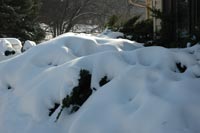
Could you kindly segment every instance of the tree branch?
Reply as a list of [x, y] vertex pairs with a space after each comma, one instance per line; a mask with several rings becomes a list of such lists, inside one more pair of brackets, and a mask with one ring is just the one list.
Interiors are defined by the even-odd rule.
[[128, 0], [129, 4], [130, 4], [137, 7], [143, 8], [147, 8], [148, 6], [145, 4], [141, 3], [137, 3], [137, 0]]

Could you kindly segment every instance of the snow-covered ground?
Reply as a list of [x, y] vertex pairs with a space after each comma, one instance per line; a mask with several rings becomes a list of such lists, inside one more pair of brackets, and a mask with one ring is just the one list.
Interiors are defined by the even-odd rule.
[[[138, 43], [122, 39], [115, 39], [78, 34], [68, 33], [38, 45], [18, 56], [8, 60], [0, 62], [0, 133], [200, 133], [200, 69], [200, 45], [184, 49], [168, 49], [160, 47], [144, 47]], [[90, 88], [92, 88], [92, 94], [84, 103], [77, 112], [69, 113], [70, 108], [65, 108], [56, 122], [56, 119], [61, 109], [61, 105], [49, 116], [50, 109], [54, 108], [55, 103], [62, 104], [65, 97], [70, 94], [79, 83], [80, 75], [79, 77], [80, 70], [86, 70], [90, 72], [91, 76], [91, 81]], [[101, 79], [106, 76], [111, 81], [101, 87], [100, 83]]]

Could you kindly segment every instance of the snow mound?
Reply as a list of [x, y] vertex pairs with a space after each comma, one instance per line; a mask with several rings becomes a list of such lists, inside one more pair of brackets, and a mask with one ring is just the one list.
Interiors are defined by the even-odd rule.
[[34, 41], [27, 40], [26, 42], [25, 40], [25, 42], [22, 49], [23, 52], [28, 50], [29, 49], [37, 45], [36, 44]]
[[[128, 133], [200, 133], [200, 116], [200, 84], [199, 80], [200, 76], [200, 45], [184, 49], [168, 49], [160, 47], [144, 47], [137, 43], [121, 39], [109, 39], [91, 36], [81, 35], [77, 35], [70, 33], [41, 44], [34, 47], [18, 57], [0, 63], [0, 128], [2, 133], [11, 133], [15, 132], [24, 133], [42, 133], [46, 132], [51, 133]], [[49, 110], [53, 109], [55, 104], [62, 104], [62, 100], [74, 90], [72, 89], [79, 84], [80, 75], [79, 77], [80, 70], [86, 70], [90, 72], [91, 76], [91, 81], [90, 88], [92, 88], [92, 94], [84, 103], [77, 112], [70, 114], [68, 109], [64, 108], [60, 118], [56, 121], [58, 115], [61, 108], [61, 105], [49, 116]], [[102, 86], [100, 82], [105, 75], [110, 81]]]

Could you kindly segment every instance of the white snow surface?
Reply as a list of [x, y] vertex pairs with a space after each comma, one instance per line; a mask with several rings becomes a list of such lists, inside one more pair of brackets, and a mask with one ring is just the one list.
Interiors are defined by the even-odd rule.
[[125, 35], [123, 33], [119, 32], [115, 31], [117, 32], [115, 32], [109, 29], [105, 29], [102, 33], [98, 35], [99, 37], [106, 38], [111, 38], [115, 39], [117, 38], [121, 38]]
[[31, 48], [37, 45], [36, 44], [34, 41], [26, 40], [23, 46], [23, 51], [26, 51]]
[[[36, 46], [21, 55], [6, 61], [0, 62], [0, 133], [199, 133], [200, 131], [200, 65], [200, 45], [184, 49], [168, 49], [161, 47], [144, 47], [138, 43], [120, 39], [110, 39], [69, 33], [60, 36], [54, 39]], [[91, 88], [97, 88], [78, 111], [72, 114], [68, 114], [67, 109], [64, 109], [58, 121], [54, 122], [60, 109], [59, 107], [50, 118], [48, 115], [49, 109], [53, 107], [55, 103], [62, 103], [62, 99], [72, 91], [73, 87], [78, 86], [79, 72], [82, 69], [87, 69], [92, 75]], [[109, 78], [110, 82], [101, 87], [99, 86], [99, 82], [104, 75]], [[188, 68], [181, 74], [175, 63], [180, 63]]]

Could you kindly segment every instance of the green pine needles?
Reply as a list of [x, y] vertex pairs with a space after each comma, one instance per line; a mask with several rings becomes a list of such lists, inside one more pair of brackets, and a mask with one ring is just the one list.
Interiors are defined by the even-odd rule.
[[110, 83], [110, 81], [107, 76], [104, 76], [99, 82], [100, 87], [101, 87], [108, 83], [109, 81]]
[[63, 110], [63, 109], [67, 108], [70, 109], [70, 114], [75, 112], [79, 110], [80, 106], [84, 105], [83, 104], [89, 97], [92, 93], [92, 89], [90, 88], [91, 82], [91, 75], [89, 71], [87, 70], [80, 70], [80, 77], [78, 86], [74, 87], [70, 95], [67, 95], [62, 101], [62, 106], [60, 111], [57, 116], [56, 121], [58, 120]]
[[[91, 88], [91, 78], [92, 76], [88, 70], [81, 69], [79, 74], [80, 78], [78, 79], [79, 83], [76, 87], [73, 88], [71, 93], [67, 95], [66, 96], [62, 101], [61, 107], [59, 112], [56, 118], [56, 119], [55, 123], [60, 117], [60, 116], [64, 109], [68, 109], [70, 115], [71, 114], [77, 112], [81, 106], [85, 103], [85, 101], [89, 98], [93, 91]], [[104, 85], [110, 81], [107, 76], [104, 76], [99, 82], [100, 87]], [[55, 103], [54, 107], [51, 109], [49, 109], [49, 116], [50, 116], [57, 110], [60, 105], [60, 104]]]

